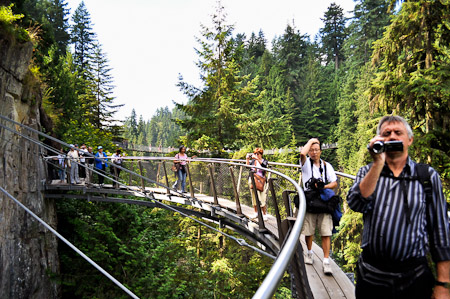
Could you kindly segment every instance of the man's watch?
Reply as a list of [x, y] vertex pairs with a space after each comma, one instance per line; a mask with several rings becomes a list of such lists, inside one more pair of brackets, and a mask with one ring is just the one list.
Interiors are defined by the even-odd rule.
[[448, 289], [450, 289], [450, 282], [444, 282], [436, 280], [435, 283], [436, 286], [442, 286]]

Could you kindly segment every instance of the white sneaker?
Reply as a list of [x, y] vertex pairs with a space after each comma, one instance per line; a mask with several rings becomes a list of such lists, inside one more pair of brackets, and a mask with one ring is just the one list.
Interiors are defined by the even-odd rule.
[[332, 272], [331, 267], [329, 263], [325, 263], [324, 261], [323, 266], [323, 268], [324, 274], [328, 275], [332, 275]]
[[263, 220], [266, 221], [268, 220], [268, 216], [264, 214], [263, 216]]
[[250, 215], [250, 219], [253, 219], [258, 217], [258, 213], [254, 212], [256, 213], [254, 213]]
[[311, 253], [307, 253], [304, 259], [305, 264], [312, 265], [313, 263], [313, 254]]

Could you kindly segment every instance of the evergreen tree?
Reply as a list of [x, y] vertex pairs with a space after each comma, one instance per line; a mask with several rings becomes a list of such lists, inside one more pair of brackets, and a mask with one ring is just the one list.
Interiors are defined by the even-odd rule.
[[340, 6], [333, 2], [328, 8], [322, 20], [324, 23], [324, 27], [320, 31], [322, 42], [323, 51], [326, 56], [326, 60], [327, 64], [334, 61], [335, 68], [338, 69], [341, 63], [344, 59], [343, 46], [346, 36], [345, 18], [344, 17], [343, 10]]
[[130, 116], [126, 118], [126, 119], [124, 123], [124, 138], [128, 140], [131, 143], [135, 143], [137, 139], [138, 133], [137, 121], [137, 117], [135, 109], [133, 108]]
[[[304, 120], [301, 119], [300, 112], [304, 104], [302, 97], [302, 93], [305, 87], [304, 78], [305, 74], [303, 69], [307, 63], [306, 59], [309, 43], [309, 39], [306, 35], [302, 35], [295, 27], [288, 24], [283, 35], [273, 41], [273, 51], [274, 63], [277, 69], [273, 71], [277, 74], [278, 97], [280, 97], [281, 88], [284, 92], [284, 97], [288, 98], [292, 98], [293, 104], [288, 104], [292, 122], [292, 129], [297, 140], [299, 140], [299, 134], [303, 133], [301, 131]], [[267, 68], [264, 72], [267, 73]]]
[[110, 73], [111, 69], [108, 64], [109, 62], [102, 50], [101, 45], [97, 43], [95, 43], [91, 64], [92, 74], [92, 91], [95, 97], [95, 101], [93, 102], [91, 122], [96, 125], [97, 128], [102, 129], [106, 129], [110, 131], [115, 131], [117, 137], [118, 135], [118, 129], [119, 125], [114, 117], [118, 110], [124, 104], [118, 105], [114, 104], [113, 90], [114, 88], [112, 75]]
[[61, 55], [65, 55], [69, 44], [70, 39], [68, 18], [69, 10], [67, 7], [68, 4], [63, 0], [51, 0], [47, 1], [42, 1], [45, 6], [44, 10], [46, 13], [46, 19], [49, 25], [49, 31], [53, 37], [56, 44], [57, 44], [58, 54]]
[[349, 36], [344, 45], [346, 55], [348, 56], [347, 59], [351, 60], [354, 65], [360, 67], [364, 65], [369, 61], [372, 54], [372, 46], [373, 42], [381, 38], [385, 29], [389, 24], [391, 14], [388, 12], [389, 2], [391, 0], [358, 0], [355, 6], [354, 12], [354, 16], [348, 28]]
[[77, 67], [78, 74], [82, 79], [86, 80], [90, 79], [91, 70], [90, 65], [96, 39], [95, 33], [93, 31], [90, 15], [83, 1], [82, 1], [77, 8], [74, 13], [72, 17], [73, 24], [71, 34], [71, 42], [73, 46], [74, 50], [74, 62]]
[[399, 13], [393, 19], [382, 39], [375, 42], [373, 61], [378, 67], [377, 77], [373, 82], [370, 91], [373, 106], [385, 113], [401, 114], [408, 118], [417, 135], [415, 140], [418, 157], [432, 164], [441, 174], [445, 179], [446, 185], [450, 177], [450, 170], [447, 166], [450, 161], [449, 149], [450, 145], [450, 81], [450, 59], [448, 47], [450, 43], [450, 31], [448, 27], [448, 23], [450, 12], [450, 4], [445, 2], [418, 0], [420, 1], [404, 2]]
[[242, 82], [247, 79], [239, 75], [240, 66], [237, 62], [241, 59], [236, 56], [241, 52], [231, 37], [234, 26], [226, 24], [226, 15], [220, 1], [213, 17], [213, 27], [209, 28], [202, 25], [202, 34], [205, 40], [198, 39], [201, 49], [196, 52], [201, 58], [197, 65], [201, 72], [201, 78], [204, 83], [204, 89], [198, 89], [180, 80], [179, 87], [189, 98], [187, 105], [176, 104], [188, 117], [184, 120], [178, 120], [179, 124], [188, 131], [188, 142], [196, 142], [198, 147], [207, 147], [213, 149], [221, 149], [225, 147], [236, 147], [236, 140], [239, 140], [239, 133], [237, 127], [239, 120], [242, 116], [242, 111], [248, 108], [253, 88], [252, 82], [248, 82], [243, 86]]

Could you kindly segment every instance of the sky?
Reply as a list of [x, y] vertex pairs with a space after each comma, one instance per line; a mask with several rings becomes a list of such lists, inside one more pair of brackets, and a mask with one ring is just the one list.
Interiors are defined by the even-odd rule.
[[[111, 74], [114, 80], [114, 95], [116, 104], [125, 104], [115, 116], [123, 120], [131, 115], [132, 108], [146, 121], [150, 120], [158, 108], [168, 106], [171, 110], [174, 106], [173, 102], [186, 103], [188, 99], [176, 85], [179, 81], [179, 76], [183, 75], [183, 81], [198, 87], [202, 87], [198, 68], [195, 64], [199, 58], [194, 49], [200, 47], [195, 37], [201, 37], [201, 24], [211, 28], [211, 17], [216, 7], [216, 0], [83, 0], [90, 15], [93, 28], [112, 69]], [[268, 43], [269, 48], [274, 37], [282, 35], [288, 24], [294, 25], [303, 34], [307, 34], [313, 39], [323, 25], [321, 20], [330, 4], [334, 2], [342, 7], [346, 17], [350, 17], [355, 4], [353, 0], [338, 0], [334, 1], [318, 0], [309, 1], [305, 0], [222, 0], [228, 23], [234, 25], [234, 37], [239, 33], [245, 33], [247, 37], [262, 30]], [[67, 0], [68, 6], [72, 15], [82, 0]]]

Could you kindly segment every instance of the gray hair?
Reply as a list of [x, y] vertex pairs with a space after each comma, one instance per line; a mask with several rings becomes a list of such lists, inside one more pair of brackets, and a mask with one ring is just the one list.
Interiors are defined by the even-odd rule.
[[398, 122], [402, 123], [405, 127], [407, 131], [408, 137], [411, 138], [413, 137], [413, 132], [410, 125], [408, 123], [403, 117], [399, 116], [390, 115], [390, 116], [383, 116], [379, 122], [377, 129], [377, 135], [380, 135], [381, 128], [384, 123], [389, 123]]

